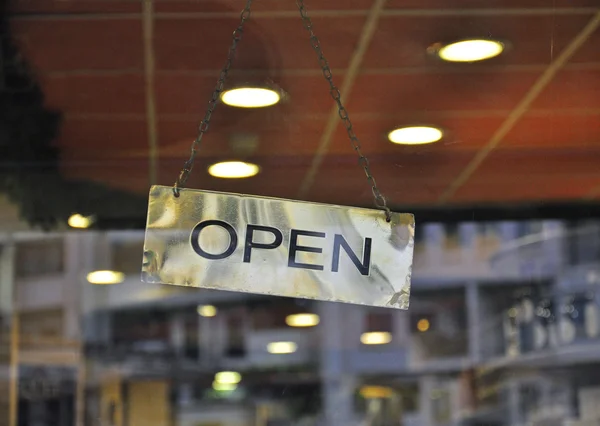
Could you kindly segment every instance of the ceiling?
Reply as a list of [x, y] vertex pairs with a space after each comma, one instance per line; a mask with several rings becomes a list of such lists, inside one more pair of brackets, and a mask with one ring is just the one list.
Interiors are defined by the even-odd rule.
[[[307, 6], [358, 135], [378, 183], [393, 208], [443, 206], [453, 208], [476, 205], [600, 200], [600, 11], [597, 0], [306, 0]], [[64, 117], [56, 145], [61, 149], [61, 172], [70, 179], [88, 179], [143, 196], [151, 184], [172, 185], [185, 160], [227, 52], [244, 0], [15, 0], [12, 33], [44, 89], [47, 106], [60, 110]], [[293, 0], [256, 0], [227, 86], [269, 81], [288, 94], [285, 101], [272, 108], [245, 111], [219, 104], [201, 147], [188, 187], [364, 206], [372, 206], [371, 191], [340, 122]], [[428, 45], [470, 37], [490, 37], [507, 41], [510, 47], [499, 57], [478, 63], [455, 64], [443, 62], [427, 52]], [[445, 129], [445, 138], [437, 144], [408, 147], [387, 142], [386, 134], [395, 127], [417, 123], [434, 124]], [[214, 179], [205, 171], [212, 162], [237, 158], [250, 160], [261, 165], [261, 174], [247, 180]], [[326, 131], [330, 122], [338, 123], [333, 132]]]

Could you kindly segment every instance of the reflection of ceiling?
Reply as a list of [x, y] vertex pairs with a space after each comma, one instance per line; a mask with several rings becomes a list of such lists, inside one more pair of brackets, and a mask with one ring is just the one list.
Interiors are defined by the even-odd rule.
[[[597, 0], [497, 0], [493, 1], [389, 0], [385, 3], [375, 0], [308, 0], [307, 4], [347, 106], [381, 189], [394, 206], [593, 199], [600, 196], [600, 22]], [[18, 3], [12, 31], [25, 54], [35, 66], [49, 105], [63, 110], [64, 122], [58, 144], [62, 151], [62, 170], [71, 178], [85, 177], [145, 195], [151, 182], [171, 185], [182, 165], [221, 66], [243, 1], [223, 0], [154, 0], [154, 4], [128, 0], [29, 0]], [[334, 107], [292, 0], [257, 0], [236, 60], [231, 84], [272, 80], [290, 95], [288, 101], [271, 109], [243, 111], [220, 105], [187, 186], [347, 204], [371, 205], [371, 193], [341, 125], [328, 140], [323, 134]], [[476, 64], [447, 64], [427, 55], [426, 48], [433, 43], [474, 36], [490, 36], [510, 41], [511, 48], [499, 58]], [[429, 123], [444, 127], [448, 134], [441, 143], [416, 147], [393, 146], [384, 137], [395, 125]], [[262, 165], [262, 174], [247, 180], [216, 180], [205, 173], [209, 163], [233, 157], [237, 153]], [[254, 152], [232, 151], [230, 140], [243, 133], [257, 134], [260, 139]], [[311, 166], [322, 159], [314, 182], [307, 181]], [[359, 43], [368, 44], [363, 56], [353, 56]], [[370, 39], [368, 22], [377, 24]]]

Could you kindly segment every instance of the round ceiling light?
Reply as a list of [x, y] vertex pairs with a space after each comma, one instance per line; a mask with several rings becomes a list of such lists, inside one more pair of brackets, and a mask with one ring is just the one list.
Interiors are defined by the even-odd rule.
[[105, 285], [114, 284], [119, 284], [123, 282], [126, 276], [121, 272], [114, 271], [108, 270], [97, 270], [99, 271], [94, 271], [87, 274], [87, 281], [92, 284], [101, 284]]
[[437, 51], [439, 57], [445, 61], [456, 62], [474, 62], [489, 59], [499, 55], [504, 49], [504, 44], [498, 41], [479, 39], [471, 39], [469, 40], [464, 40], [449, 44], [442, 47]]
[[85, 229], [91, 226], [93, 222], [93, 218], [90, 216], [84, 216], [80, 214], [77, 213], [70, 216], [68, 220], [68, 225], [73, 228]]
[[197, 307], [197, 311], [200, 316], [209, 318], [217, 315], [217, 309], [215, 306], [211, 305], [201, 305]]
[[419, 332], [425, 332], [429, 330], [430, 328], [430, 322], [428, 319], [424, 318], [423, 318], [419, 320], [417, 324], [417, 328]]
[[366, 332], [361, 335], [360, 340], [362, 344], [367, 345], [381, 345], [390, 343], [392, 339], [391, 333], [387, 332]]
[[443, 132], [439, 128], [427, 126], [414, 126], [410, 127], [406, 127], [395, 129], [388, 134], [388, 138], [392, 143], [410, 145], [416, 145], [432, 143], [439, 141], [443, 136]]
[[259, 173], [260, 169], [258, 165], [250, 163], [238, 161], [227, 161], [213, 164], [208, 169], [209, 174], [218, 178], [246, 178], [254, 176]]
[[241, 87], [225, 91], [221, 96], [221, 99], [226, 105], [243, 108], [258, 108], [271, 106], [277, 104], [280, 100], [280, 95], [275, 91], [267, 88], [251, 87]]
[[272, 342], [267, 344], [267, 351], [272, 354], [290, 354], [296, 352], [297, 348], [297, 344], [294, 342]]
[[231, 371], [224, 371], [216, 373], [214, 382], [218, 383], [225, 384], [236, 384], [240, 382], [241, 380], [241, 374], [237, 372]]
[[318, 325], [320, 320], [318, 314], [306, 313], [296, 314], [288, 315], [285, 320], [287, 325], [291, 327], [312, 327]]
[[236, 390], [238, 386], [237, 384], [229, 383], [225, 383], [213, 382], [213, 388], [215, 391], [224, 392], [232, 392]]

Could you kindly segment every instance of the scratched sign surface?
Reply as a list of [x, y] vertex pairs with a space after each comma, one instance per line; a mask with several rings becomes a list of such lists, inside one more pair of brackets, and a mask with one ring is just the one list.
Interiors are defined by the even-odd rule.
[[408, 309], [414, 241], [414, 218], [412, 214], [393, 213], [391, 222], [386, 222], [384, 212], [377, 210], [293, 201], [281, 199], [182, 189], [178, 198], [174, 196], [172, 187], [152, 186], [150, 193], [142, 272], [142, 281], [150, 283], [160, 283], [204, 288], [341, 302], [404, 309]]

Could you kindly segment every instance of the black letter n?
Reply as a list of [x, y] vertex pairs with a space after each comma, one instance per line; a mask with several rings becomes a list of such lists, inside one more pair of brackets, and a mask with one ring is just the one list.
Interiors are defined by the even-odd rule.
[[365, 238], [365, 241], [363, 253], [363, 260], [361, 264], [356, 254], [352, 250], [347, 242], [342, 235], [336, 234], [335, 233], [332, 263], [332, 272], [338, 272], [339, 267], [340, 247], [342, 247], [361, 274], [367, 276], [369, 275], [370, 268], [371, 250], [372, 238]]

